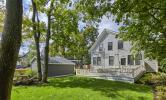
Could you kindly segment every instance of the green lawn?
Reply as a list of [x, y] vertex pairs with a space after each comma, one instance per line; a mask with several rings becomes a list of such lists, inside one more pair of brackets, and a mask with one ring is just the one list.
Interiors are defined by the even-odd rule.
[[151, 88], [147, 86], [140, 85], [127, 83], [110, 81], [106, 80], [97, 79], [82, 77], [71, 76], [73, 77], [54, 78], [50, 78], [48, 84], [37, 85], [31, 86], [21, 86], [13, 87], [12, 94], [12, 100], [153, 100], [153, 96]]

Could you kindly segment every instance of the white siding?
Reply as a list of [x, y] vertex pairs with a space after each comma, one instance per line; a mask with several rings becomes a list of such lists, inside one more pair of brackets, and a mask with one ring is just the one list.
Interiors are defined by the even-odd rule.
[[[100, 36], [100, 40], [97, 41], [96, 44], [92, 50], [91, 48], [91, 58], [92, 66], [95, 68], [115, 68], [121, 66], [120, 62], [121, 60], [121, 58], [126, 58], [126, 66], [130, 66], [132, 65], [128, 65], [128, 55], [132, 55], [131, 51], [130, 51], [132, 47], [131, 43], [127, 41], [124, 41], [123, 44], [123, 49], [118, 49], [118, 40], [120, 39], [116, 38], [116, 34], [112, 33], [101, 33], [104, 34], [101, 38]], [[102, 64], [100, 65], [102, 66], [97, 66], [93, 65], [93, 57], [101, 57]], [[114, 66], [109, 66], [109, 56], [114, 56]], [[108, 50], [108, 42], [112, 42], [113, 44], [113, 50]], [[103, 44], [103, 52], [99, 52], [99, 45], [102, 44]], [[144, 65], [144, 59], [143, 55], [144, 56], [143, 52], [141, 52], [142, 56], [141, 65], [145, 66]], [[153, 67], [159, 68], [157, 66], [157, 65]], [[135, 66], [135, 61], [134, 64]], [[133, 68], [133, 65], [132, 66]]]

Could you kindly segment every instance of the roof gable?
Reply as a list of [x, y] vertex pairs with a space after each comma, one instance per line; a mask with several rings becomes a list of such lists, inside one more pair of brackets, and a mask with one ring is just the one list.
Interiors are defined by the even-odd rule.
[[90, 52], [94, 50], [95, 47], [96, 49], [96, 46], [100, 43], [106, 38], [108, 34], [116, 35], [117, 33], [113, 31], [108, 29], [104, 29], [100, 35], [99, 34], [98, 38], [92, 46], [89, 51]]

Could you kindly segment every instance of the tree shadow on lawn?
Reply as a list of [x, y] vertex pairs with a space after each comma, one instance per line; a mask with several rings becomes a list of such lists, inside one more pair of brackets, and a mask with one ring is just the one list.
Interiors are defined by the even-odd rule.
[[[49, 79], [49, 83], [40, 85], [36, 85], [39, 86], [50, 86], [64, 88], [68, 87], [73, 88], [84, 88], [91, 89], [95, 91], [99, 91], [101, 92], [108, 97], [116, 98], [117, 97], [124, 97], [125, 94], [119, 94], [118, 91], [133, 91], [137, 92], [144, 93], [150, 92], [150, 88], [147, 86], [143, 86], [135, 84], [128, 83], [122, 82], [110, 81], [108, 80], [98, 79], [83, 77], [78, 77], [72, 76], [74, 77], [67, 77], [55, 78], [51, 78]], [[145, 97], [140, 96], [139, 98], [142, 100], [144, 100]], [[128, 100], [130, 98], [129, 96]], [[132, 94], [127, 94], [130, 95]]]

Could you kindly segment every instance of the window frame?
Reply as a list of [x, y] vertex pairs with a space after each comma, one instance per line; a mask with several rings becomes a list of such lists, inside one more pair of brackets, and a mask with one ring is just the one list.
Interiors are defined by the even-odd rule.
[[122, 40], [118, 40], [118, 49], [124, 49], [124, 42]]
[[136, 55], [135, 58], [135, 65], [141, 65], [142, 55], [141, 53], [140, 53]]
[[101, 57], [96, 57], [97, 59], [97, 66], [101, 66]]
[[[128, 55], [127, 58], [128, 61], [127, 62], [128, 65], [134, 65], [134, 60], [132, 56], [133, 55]], [[129, 58], [130, 58], [130, 59], [129, 60]]]
[[[126, 65], [126, 58], [121, 58], [121, 65]], [[125, 61], [124, 64], [122, 64], [122, 62], [123, 62], [122, 59]], [[125, 60], [124, 59], [125, 59]]]
[[93, 65], [97, 65], [97, 57], [93, 57]]
[[[114, 66], [114, 58], [116, 57], [113, 56], [109, 56], [109, 66]], [[112, 65], [111, 63], [112, 61]], [[111, 58], [112, 57], [112, 60]]]
[[103, 44], [100, 44], [99, 47], [99, 51], [103, 51]]
[[[113, 42], [108, 42], [108, 51], [114, 50], [113, 49]], [[109, 45], [110, 44], [112, 45]]]

